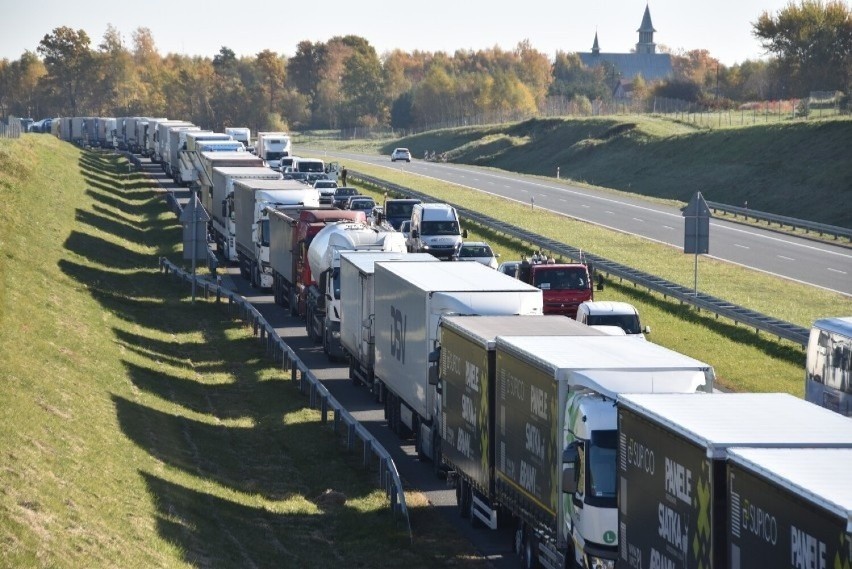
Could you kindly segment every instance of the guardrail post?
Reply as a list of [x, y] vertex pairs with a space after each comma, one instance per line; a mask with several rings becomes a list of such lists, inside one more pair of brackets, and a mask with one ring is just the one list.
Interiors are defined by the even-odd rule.
[[346, 445], [348, 450], [350, 451], [354, 448], [355, 430], [355, 424], [347, 424], [347, 434]]
[[321, 424], [325, 425], [328, 421], [327, 415], [328, 413], [328, 402], [327, 397], [320, 397], [320, 406]]
[[371, 441], [365, 438], [363, 448], [363, 462], [365, 469], [369, 467], [369, 459], [371, 452]]

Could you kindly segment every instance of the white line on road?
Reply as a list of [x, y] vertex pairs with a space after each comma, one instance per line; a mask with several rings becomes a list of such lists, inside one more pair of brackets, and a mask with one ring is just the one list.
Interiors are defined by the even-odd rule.
[[667, 230], [674, 230], [674, 228], [669, 226], [664, 225], [661, 227]]
[[605, 213], [609, 214], [614, 215], [614, 212], [613, 211], [605, 210]]
[[738, 244], [734, 244], [735, 247], [745, 249], [750, 249], [750, 247], [744, 245]]
[[845, 275], [848, 273], [845, 271], [840, 270], [831, 268], [830, 267], [826, 270], [837, 273]]
[[592, 206], [585, 204], [581, 204], [581, 207], [584, 208], [589, 208]]
[[777, 255], [778, 258], [789, 261], [794, 261], [795, 259], [788, 257], [780, 255]]
[[634, 217], [635, 218], [631, 218], [634, 220], [640, 222], [644, 222], [644, 220], [643, 219]]

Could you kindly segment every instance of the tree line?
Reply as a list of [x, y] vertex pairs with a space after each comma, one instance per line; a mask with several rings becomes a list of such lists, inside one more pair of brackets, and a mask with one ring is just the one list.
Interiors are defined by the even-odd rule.
[[[159, 53], [150, 29], [141, 27], [132, 32], [129, 44], [111, 24], [95, 47], [85, 31], [60, 26], [44, 36], [35, 51], [27, 51], [16, 61], [0, 60], [0, 116], [144, 116], [181, 117], [207, 127], [248, 126], [254, 130], [292, 130], [367, 127], [415, 128], [482, 115], [535, 115], [557, 98], [591, 110], [591, 101], [611, 101], [619, 74], [618, 69], [584, 66], [577, 53], [557, 52], [552, 59], [525, 40], [509, 51], [496, 47], [479, 50], [459, 50], [454, 53], [394, 50], [380, 56], [365, 38], [354, 35], [334, 37], [324, 42], [301, 41], [291, 58], [267, 49], [250, 57], [239, 57], [225, 45], [212, 58]], [[852, 79], [852, 12], [842, 0], [803, 0], [773, 14], [764, 11], [752, 25], [752, 33], [772, 57], [724, 66], [705, 49], [672, 54], [673, 77], [648, 84], [641, 76], [632, 79], [632, 99], [639, 104], [657, 95], [718, 108], [733, 107], [743, 102], [806, 97], [810, 91], [837, 91], [848, 93]]]

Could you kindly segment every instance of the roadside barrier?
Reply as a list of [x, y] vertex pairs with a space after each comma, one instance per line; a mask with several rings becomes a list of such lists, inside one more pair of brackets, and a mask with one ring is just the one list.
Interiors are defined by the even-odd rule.
[[[375, 463], [378, 469], [378, 486], [385, 490], [393, 515], [400, 515], [406, 522], [410, 539], [413, 538], [402, 482], [393, 459], [383, 445], [331, 395], [323, 384], [284, 341], [252, 304], [236, 292], [225, 289], [218, 283], [196, 275], [194, 283], [206, 300], [215, 297], [216, 304], [226, 302], [230, 314], [241, 319], [252, 328], [254, 334], [265, 347], [266, 354], [288, 374], [291, 382], [300, 392], [308, 397], [310, 409], [319, 409], [322, 425], [329, 425], [336, 434], [341, 436], [348, 451], [355, 451], [360, 440], [363, 467], [368, 468]], [[162, 256], [159, 260], [160, 272], [176, 281], [192, 284], [193, 276], [177, 266], [166, 258]]]

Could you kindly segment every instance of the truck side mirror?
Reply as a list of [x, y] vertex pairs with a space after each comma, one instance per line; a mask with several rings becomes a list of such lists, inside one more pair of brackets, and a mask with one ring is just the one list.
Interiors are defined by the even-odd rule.
[[576, 470], [578, 462], [579, 453], [576, 443], [572, 443], [563, 451], [562, 480], [562, 492], [573, 494], [577, 492], [577, 476]]
[[228, 217], [227, 208], [227, 200], [222, 200], [221, 207], [221, 214], [223, 218]]
[[419, 231], [416, 229], [412, 229], [410, 232], [411, 239], [412, 238], [419, 238]]
[[468, 232], [466, 229], [462, 231], [462, 237], [465, 239], [469, 238], [468, 237]]
[[597, 284], [596, 288], [599, 292], [604, 290], [604, 279], [602, 274], [598, 274], [597, 277]]
[[651, 327], [647, 325], [643, 327], [643, 333], [646, 334], [650, 334], [651, 332]]

